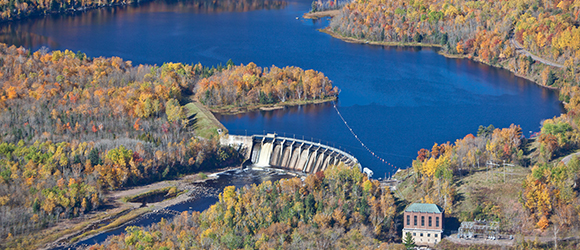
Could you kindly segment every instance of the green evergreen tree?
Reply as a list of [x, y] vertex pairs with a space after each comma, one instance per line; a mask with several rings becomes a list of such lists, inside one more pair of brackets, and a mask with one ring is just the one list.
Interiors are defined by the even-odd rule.
[[416, 245], [412, 236], [411, 237], [411, 233], [407, 232], [404, 239], [403, 243], [405, 246], [407, 250], [411, 250], [415, 248], [416, 246]]
[[482, 136], [487, 137], [492, 135], [495, 128], [491, 123], [488, 127], [486, 127], [482, 125], [480, 125], [478, 129], [477, 136], [480, 137]]
[[553, 85], [556, 79], [555, 75], [551, 70], [548, 75], [548, 77], [546, 81], [546, 85], [549, 86]]

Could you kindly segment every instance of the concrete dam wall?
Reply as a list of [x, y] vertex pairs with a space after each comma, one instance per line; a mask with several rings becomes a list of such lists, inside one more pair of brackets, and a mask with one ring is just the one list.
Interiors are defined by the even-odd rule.
[[254, 165], [264, 167], [271, 166], [309, 173], [315, 173], [319, 171], [325, 170], [328, 166], [343, 163], [350, 167], [360, 167], [358, 160], [353, 156], [341, 150], [322, 144], [305, 140], [284, 137], [280, 137], [275, 134], [268, 134], [266, 135], [240, 136], [234, 135], [227, 135], [220, 140], [222, 144], [230, 145], [236, 147], [246, 158], [251, 160]]

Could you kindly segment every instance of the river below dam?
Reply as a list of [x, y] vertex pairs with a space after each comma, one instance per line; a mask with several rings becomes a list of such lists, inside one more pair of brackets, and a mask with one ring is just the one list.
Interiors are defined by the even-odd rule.
[[276, 181], [282, 179], [291, 178], [295, 176], [279, 170], [271, 169], [256, 170], [256, 169], [247, 168], [245, 169], [237, 169], [226, 171], [217, 175], [218, 177], [197, 185], [204, 190], [203, 195], [197, 197], [175, 205], [169, 206], [164, 209], [145, 214], [115, 229], [94, 235], [81, 240], [71, 245], [52, 248], [53, 250], [64, 249], [71, 249], [84, 248], [91, 245], [104, 242], [110, 236], [115, 235], [119, 235], [126, 232], [126, 228], [133, 226], [148, 226], [154, 223], [159, 223], [162, 219], [169, 220], [184, 211], [201, 211], [205, 210], [218, 201], [218, 194], [227, 186], [235, 186], [237, 189], [247, 185], [259, 184], [265, 181]]

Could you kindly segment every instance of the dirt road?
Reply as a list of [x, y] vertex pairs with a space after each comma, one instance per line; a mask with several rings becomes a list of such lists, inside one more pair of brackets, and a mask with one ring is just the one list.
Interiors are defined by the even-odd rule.
[[560, 68], [562, 68], [565, 66], [557, 63], [555, 63], [537, 56], [526, 50], [525, 49], [523, 46], [512, 37], [511, 39], [510, 37], [510, 41], [516, 48], [516, 52], [519, 53], [524, 54], [531, 57], [536, 61], [538, 61], [544, 64]]

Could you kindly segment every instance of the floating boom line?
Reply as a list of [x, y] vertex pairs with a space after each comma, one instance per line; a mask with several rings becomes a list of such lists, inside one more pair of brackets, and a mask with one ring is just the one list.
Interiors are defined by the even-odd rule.
[[351, 133], [355, 138], [362, 146], [365, 149], [373, 156], [384, 163], [391, 167], [396, 168], [398, 168], [376, 154], [365, 145], [364, 143], [353, 130], [348, 124], [338, 109], [335, 102], [333, 100], [333, 106], [335, 110], [339, 116]]

